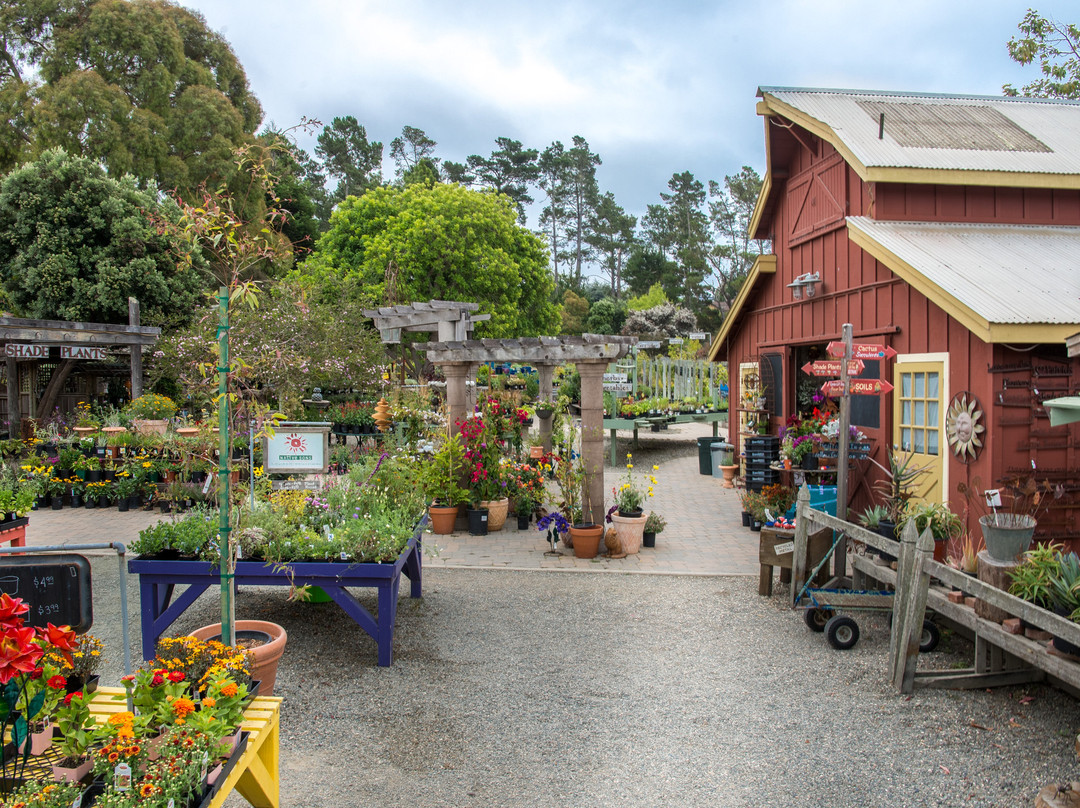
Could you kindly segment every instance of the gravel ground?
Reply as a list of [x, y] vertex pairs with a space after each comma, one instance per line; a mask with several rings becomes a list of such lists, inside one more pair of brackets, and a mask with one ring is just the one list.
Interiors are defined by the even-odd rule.
[[[377, 668], [374, 644], [332, 604], [288, 604], [280, 588], [242, 589], [236, 611], [245, 617], [275, 620], [290, 634], [276, 689], [282, 697], [281, 806], [575, 806], [957, 806], [1029, 805], [1040, 786], [1076, 775], [1073, 739], [1080, 724], [1073, 698], [1044, 685], [970, 692], [920, 691], [910, 698], [896, 695], [886, 683], [888, 635], [884, 617], [863, 618], [863, 638], [851, 652], [835, 652], [776, 598], [759, 598], [751, 578], [693, 578], [433, 569], [425, 573], [425, 598], [400, 602], [393, 667]], [[116, 575], [112, 559], [94, 559], [99, 608], [95, 632], [118, 649], [120, 621], [105, 605]], [[174, 628], [184, 630], [217, 620], [215, 598], [205, 594]], [[928, 656], [928, 666], [953, 667], [971, 650], [968, 643], [947, 634], [945, 651]], [[118, 653], [109, 673], [119, 675]]]

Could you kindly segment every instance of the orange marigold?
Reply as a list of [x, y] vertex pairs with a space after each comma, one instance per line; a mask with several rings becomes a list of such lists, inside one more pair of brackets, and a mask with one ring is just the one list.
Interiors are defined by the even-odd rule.
[[187, 715], [195, 711], [196, 707], [193, 701], [185, 697], [179, 697], [172, 702], [172, 710], [178, 719], [182, 719]]
[[222, 695], [230, 698], [236, 696], [238, 692], [238, 686], [234, 682], [230, 682], [220, 689]]
[[115, 726], [132, 726], [134, 721], [134, 714], [130, 710], [113, 714], [108, 720], [108, 724]]
[[216, 706], [216, 700], [211, 697], [205, 697], [201, 702], [203, 706], [208, 708], [212, 708]]

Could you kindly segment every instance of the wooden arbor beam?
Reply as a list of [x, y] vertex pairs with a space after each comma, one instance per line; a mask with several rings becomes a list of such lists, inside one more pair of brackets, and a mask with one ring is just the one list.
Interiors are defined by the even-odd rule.
[[[463, 369], [485, 362], [525, 362], [536, 365], [541, 375], [541, 400], [549, 400], [551, 395], [551, 376], [554, 365], [568, 362], [576, 365], [581, 376], [582, 444], [581, 456], [585, 474], [582, 495], [589, 508], [585, 516], [595, 523], [602, 524], [605, 515], [604, 498], [603, 409], [603, 373], [609, 364], [627, 355], [638, 338], [587, 334], [580, 337], [548, 337], [509, 339], [494, 339], [420, 343], [417, 348], [426, 352], [429, 360], [443, 368], [447, 378], [447, 392], [452, 419], [461, 407], [455, 405], [457, 394], [451, 395], [451, 388], [464, 390]], [[550, 450], [550, 422], [541, 421], [541, 436], [546, 438], [545, 449]]]
[[40, 320], [32, 320], [20, 318], [0, 317], [0, 344], [15, 342], [51, 343], [55, 344], [74, 343], [93, 345], [151, 345], [156, 343], [162, 331], [156, 327]]

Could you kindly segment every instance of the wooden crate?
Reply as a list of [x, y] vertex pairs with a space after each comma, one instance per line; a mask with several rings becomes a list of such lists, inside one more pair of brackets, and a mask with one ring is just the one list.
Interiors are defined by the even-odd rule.
[[[759, 583], [759, 595], [772, 595], [772, 572], [774, 567], [779, 568], [782, 582], [789, 582], [794, 553], [794, 531], [763, 527], [760, 532], [759, 555], [760, 572]], [[807, 570], [811, 570], [822, 560], [833, 544], [833, 529], [825, 528], [809, 535]], [[823, 584], [827, 578], [827, 565], [818, 574], [815, 583]]]

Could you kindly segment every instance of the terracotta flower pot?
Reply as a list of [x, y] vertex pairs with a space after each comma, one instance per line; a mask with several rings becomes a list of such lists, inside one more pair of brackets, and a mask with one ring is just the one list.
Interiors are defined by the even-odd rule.
[[629, 555], [639, 553], [642, 544], [645, 524], [648, 516], [626, 517], [614, 513], [611, 517], [623, 552]]
[[481, 508], [487, 508], [488, 512], [488, 532], [492, 532], [501, 530], [507, 517], [509, 505], [509, 498], [492, 501], [482, 501], [479, 503]]
[[458, 506], [450, 507], [433, 505], [428, 508], [431, 519], [431, 524], [433, 533], [441, 535], [447, 535], [453, 533], [456, 519], [458, 514]]
[[93, 764], [92, 758], [85, 758], [83, 762], [74, 767], [68, 767], [57, 764], [53, 764], [51, 768], [54, 780], [59, 781], [73, 782], [73, 783], [81, 781], [90, 770]]
[[[287, 634], [284, 628], [271, 622], [255, 620], [236, 620], [235, 629], [237, 633], [245, 631], [262, 632], [271, 636], [270, 642], [252, 648], [255, 660], [251, 674], [253, 680], [261, 681], [257, 696], [272, 696], [278, 665], [287, 641]], [[192, 631], [190, 635], [200, 640], [221, 639], [221, 623], [216, 623]]]
[[570, 533], [571, 545], [577, 558], [593, 559], [597, 554], [600, 542], [604, 532], [603, 525], [589, 524], [591, 525], [579, 525], [571, 526]]
[[136, 431], [143, 434], [155, 434], [166, 435], [168, 424], [168, 420], [162, 419], [134, 419], [133, 424]]

